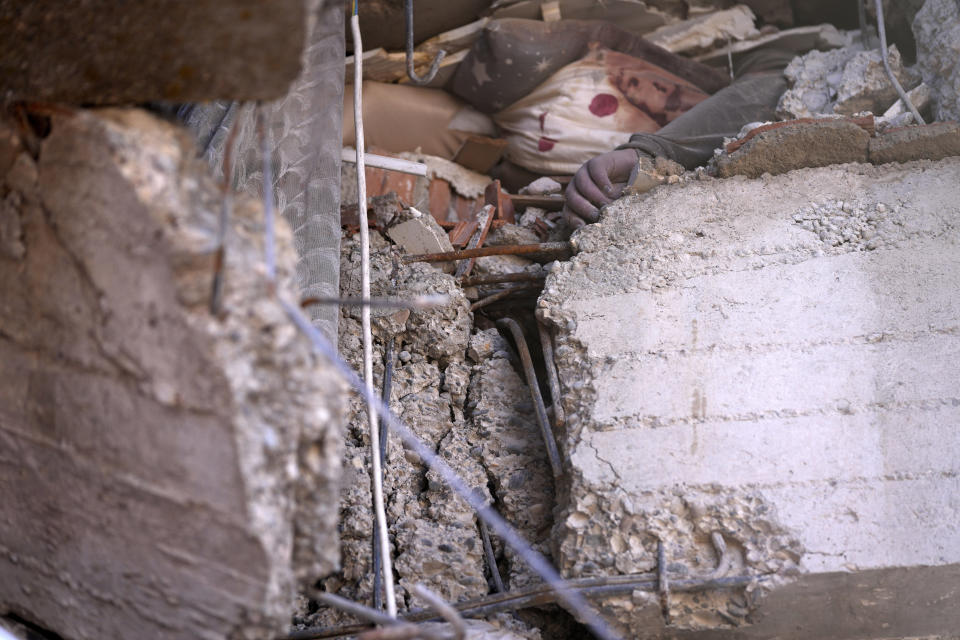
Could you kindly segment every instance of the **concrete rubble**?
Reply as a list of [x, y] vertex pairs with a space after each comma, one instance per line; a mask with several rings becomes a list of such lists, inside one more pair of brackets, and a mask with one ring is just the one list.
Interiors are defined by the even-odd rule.
[[927, 0], [914, 18], [913, 30], [917, 45], [917, 69], [923, 77], [923, 81], [931, 87], [935, 103], [934, 115], [937, 120], [960, 120], [960, 6], [950, 0]]
[[951, 636], [960, 625], [960, 541], [955, 525], [958, 493], [957, 376], [956, 302], [960, 297], [956, 186], [960, 180], [960, 158], [878, 166], [855, 164], [801, 170], [756, 180], [694, 177], [610, 204], [603, 218], [574, 235], [580, 253], [551, 270], [537, 314], [556, 329], [556, 352], [568, 425], [561, 440], [570, 467], [558, 494], [565, 497], [554, 530], [554, 558], [568, 577], [656, 572], [659, 541], [669, 582], [752, 576], [747, 586], [691, 592], [643, 593], [604, 600], [603, 609], [629, 637], [818, 638]]
[[[0, 525], [0, 609], [72, 640], [132, 637], [199, 638], [264, 638], [286, 629], [297, 587], [334, 570], [338, 564], [335, 500], [338, 490], [342, 385], [288, 320], [263, 272], [262, 213], [259, 203], [238, 196], [227, 236], [221, 315], [208, 311], [223, 191], [197, 156], [194, 142], [175, 126], [134, 108], [94, 111], [59, 111], [51, 120], [49, 135], [41, 140], [30, 130], [0, 126], [0, 247], [0, 444], [0, 491], [6, 497]], [[295, 255], [288, 227], [277, 224], [278, 295], [294, 299]]]
[[[394, 412], [478, 490], [527, 537], [545, 547], [552, 523], [553, 488], [527, 387], [514, 368], [512, 347], [493, 329], [475, 330], [469, 301], [452, 276], [427, 263], [403, 264], [401, 256], [412, 251], [387, 240], [399, 237], [395, 230], [421, 218], [413, 208], [404, 208], [381, 232], [371, 229], [371, 295], [404, 297], [441, 293], [450, 296], [446, 305], [416, 310], [373, 310], [375, 386], [382, 387], [387, 343], [394, 343], [390, 402]], [[399, 608], [418, 606], [408, 588], [421, 582], [452, 603], [489, 594], [493, 578], [485, 560], [482, 537], [473, 511], [390, 435], [384, 468], [388, 523], [393, 549]], [[342, 570], [322, 581], [325, 590], [364, 602], [370, 601], [373, 587], [371, 548], [372, 522], [369, 439], [366, 410], [356, 398], [350, 403], [341, 498]], [[340, 352], [355, 369], [363, 368], [359, 308], [344, 308], [340, 322]], [[341, 286], [343, 296], [358, 295], [360, 284], [359, 238], [348, 236], [342, 241]], [[508, 615], [489, 621], [497, 627], [478, 638], [540, 639], [539, 631]], [[531, 581], [526, 569], [494, 538], [503, 581], [516, 588]], [[315, 613], [301, 612], [295, 619], [297, 626], [337, 625], [348, 620], [338, 612], [323, 608]], [[476, 274], [495, 272], [490, 259], [513, 258], [532, 264], [514, 256], [497, 256], [478, 260]]]
[[725, 43], [730, 40], [741, 41], [760, 34], [754, 25], [755, 17], [750, 8], [744, 5], [737, 5], [729, 9], [710, 13], [678, 23], [661, 27], [646, 36], [648, 40], [672, 52], [691, 55], [705, 51], [719, 44]]
[[[784, 120], [819, 116], [825, 114], [853, 115], [865, 111], [883, 114], [897, 99], [897, 95], [884, 70], [879, 50], [864, 51], [861, 44], [856, 43], [829, 51], [812, 51], [796, 58], [788, 65], [784, 72], [790, 87], [783, 95], [777, 108], [777, 116]], [[895, 45], [889, 47], [889, 61], [894, 73], [906, 89], [911, 89], [919, 82], [904, 68], [900, 54]]]

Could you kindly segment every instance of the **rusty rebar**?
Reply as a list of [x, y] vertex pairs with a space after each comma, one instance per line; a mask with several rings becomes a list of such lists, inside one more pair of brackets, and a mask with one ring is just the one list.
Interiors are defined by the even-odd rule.
[[546, 278], [546, 273], [541, 273], [521, 272], [519, 273], [497, 274], [489, 274], [474, 276], [468, 276], [460, 279], [459, 284], [463, 287], [480, 286], [494, 284], [521, 282], [543, 283]]
[[552, 338], [548, 329], [542, 322], [538, 321], [537, 325], [543, 354], [543, 358], [548, 380], [551, 396], [554, 420], [554, 426], [561, 429], [565, 423], [565, 416], [560, 399], [561, 395], [558, 373], [555, 361]]
[[556, 591], [556, 601], [586, 626], [589, 631], [599, 640], [611, 640], [620, 637], [610, 629], [597, 610], [578, 591], [568, 588], [566, 582], [544, 556], [538, 552], [499, 514], [491, 508], [482, 494], [467, 484], [433, 449], [427, 445], [408, 427], [391, 412], [389, 406], [371, 389], [360, 378], [340, 356], [336, 349], [299, 308], [281, 297], [275, 298], [296, 327], [309, 338], [315, 352], [327, 359], [330, 364], [364, 400], [367, 405], [375, 407], [388, 422], [390, 428], [410, 451], [441, 478], [452, 491], [461, 497], [504, 543], [515, 552], [517, 556]]
[[[446, 51], [442, 50], [438, 51], [427, 72], [423, 77], [419, 76], [415, 71], [414, 66], [414, 37], [413, 14], [413, 0], [406, 0], [405, 7], [406, 35], [406, 67], [407, 75], [411, 82], [417, 85], [423, 86], [429, 84], [436, 76], [439, 70], [440, 63], [446, 55]], [[362, 50], [356, 54], [362, 56]]]
[[516, 293], [522, 292], [537, 291], [539, 287], [529, 284], [524, 284], [519, 286], [508, 288], [481, 299], [471, 304], [470, 311], [472, 312], [509, 297]]
[[[459, 602], [453, 605], [462, 616], [476, 618], [527, 608], [556, 603], [556, 594], [548, 584], [540, 583], [512, 591], [494, 594], [473, 600]], [[657, 573], [634, 574], [573, 579], [566, 581], [567, 587], [592, 600], [629, 595], [636, 591], [657, 593], [659, 581]], [[676, 593], [700, 592], [713, 589], [734, 589], [769, 580], [775, 576], [769, 574], [722, 577], [682, 578], [670, 581], [670, 591]], [[317, 640], [358, 634], [369, 627], [360, 623], [335, 627], [318, 627], [296, 631], [276, 640]], [[416, 609], [401, 615], [400, 620], [407, 622], [422, 622], [438, 619], [432, 611], [424, 609]]]
[[662, 539], [657, 539], [657, 577], [656, 586], [659, 597], [662, 614], [666, 625], [670, 625], [671, 619], [669, 600], [671, 585], [667, 574], [666, 557], [665, 547], [663, 543]]
[[571, 242], [551, 242], [547, 243], [518, 245], [507, 245], [467, 249], [448, 252], [427, 254], [418, 254], [403, 257], [403, 263], [424, 262], [448, 262], [471, 258], [475, 258], [499, 255], [539, 255], [556, 259], [564, 259], [570, 257], [574, 250]]
[[559, 478], [563, 473], [563, 467], [556, 441], [550, 425], [531, 356], [522, 328], [517, 322], [509, 318], [503, 318], [497, 321], [497, 325], [509, 331], [512, 335], [523, 365], [534, 406], [537, 419], [547, 452], [554, 478]]
[[360, 297], [354, 297], [316, 296], [303, 299], [300, 303], [302, 308], [315, 304], [328, 305], [355, 306], [364, 306], [376, 308], [423, 309], [444, 305], [449, 302], [450, 298], [447, 294], [427, 294], [406, 298], [384, 297], [374, 297], [365, 299]]
[[506, 591], [499, 569], [492, 543], [487, 526], [482, 520], [478, 520], [478, 524], [484, 549], [486, 559], [496, 591], [501, 593]]

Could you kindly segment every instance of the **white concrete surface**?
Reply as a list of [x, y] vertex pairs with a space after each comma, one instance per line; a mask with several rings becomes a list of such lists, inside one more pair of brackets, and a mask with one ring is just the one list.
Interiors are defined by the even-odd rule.
[[[957, 230], [960, 159], [873, 168], [857, 165], [800, 171], [761, 180], [693, 181], [613, 204], [602, 221], [579, 235], [582, 252], [550, 277], [539, 311], [559, 328], [557, 352], [571, 426], [566, 436], [572, 471], [561, 564], [572, 573], [605, 561], [603, 554], [577, 542], [592, 534], [599, 540], [641, 539], [650, 563], [656, 536], [668, 540], [673, 559], [695, 569], [709, 549], [703, 538], [713, 528], [745, 550], [741, 573], [815, 574], [863, 573], [865, 587], [897, 567], [920, 579], [930, 567], [960, 567], [960, 234]], [[871, 627], [869, 614], [855, 624], [867, 635], [852, 635], [838, 619], [836, 637], [894, 637], [931, 632], [913, 614], [957, 599], [958, 584], [928, 582], [944, 602], [917, 603], [891, 627]], [[730, 628], [728, 621], [679, 614], [675, 624], [689, 628]], [[625, 625], [637, 614], [624, 604], [607, 607]], [[797, 561], [770, 565], [768, 556], [801, 549]], [[960, 625], [959, 612], [932, 632], [948, 633]], [[703, 520], [704, 508], [731, 516]]]

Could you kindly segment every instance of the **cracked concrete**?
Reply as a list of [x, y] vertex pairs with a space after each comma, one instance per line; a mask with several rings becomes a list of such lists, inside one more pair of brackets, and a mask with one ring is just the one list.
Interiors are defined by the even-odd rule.
[[[688, 180], [608, 205], [600, 222], [577, 232], [578, 255], [551, 270], [537, 313], [557, 329], [557, 355], [568, 425], [561, 442], [570, 462], [555, 534], [555, 558], [566, 575], [613, 575], [655, 571], [657, 540], [663, 544], [668, 574], [674, 581], [692, 576], [745, 575], [757, 578], [746, 588], [670, 594], [664, 615], [655, 594], [608, 599], [602, 607], [631, 637], [800, 638], [901, 637], [952, 633], [960, 623], [956, 580], [960, 572], [960, 539], [956, 530], [960, 402], [955, 383], [960, 345], [960, 258], [955, 190], [960, 176], [960, 159], [877, 166], [854, 164], [794, 171], [775, 177]], [[728, 555], [721, 563], [716, 536]]]
[[[415, 310], [373, 309], [375, 387], [382, 389], [386, 344], [395, 341], [390, 402], [393, 411], [468, 482], [530, 539], [544, 545], [552, 524], [553, 488], [530, 404], [528, 389], [510, 364], [510, 345], [495, 331], [474, 331], [469, 302], [452, 276], [427, 263], [402, 264], [400, 248], [372, 229], [371, 234], [371, 295], [398, 296], [444, 293], [450, 297], [445, 305]], [[388, 440], [384, 490], [397, 590], [397, 605], [402, 610], [416, 605], [409, 588], [419, 581], [452, 603], [490, 594], [492, 577], [486, 564], [481, 536], [473, 510], [403, 446], [394, 435]], [[340, 499], [342, 548], [342, 570], [323, 580], [324, 589], [366, 603], [372, 602], [373, 585], [371, 551], [372, 521], [368, 425], [363, 404], [354, 398], [350, 403], [343, 489]], [[340, 352], [355, 369], [363, 370], [359, 308], [343, 308], [340, 323]], [[359, 238], [343, 238], [340, 287], [344, 296], [357, 295], [360, 287]], [[527, 571], [493, 538], [504, 582], [515, 587], [531, 581]], [[541, 633], [508, 615], [501, 622], [502, 629], [478, 637], [537, 640]], [[322, 607], [315, 613], [296, 617], [297, 626], [335, 625], [346, 621], [342, 614]], [[392, 221], [401, 224], [409, 214], [403, 212]]]
[[[6, 497], [0, 524], [0, 608], [66, 637], [262, 638], [285, 629], [298, 581], [309, 583], [336, 566], [335, 498], [339, 474], [341, 385], [286, 317], [262, 272], [262, 213], [256, 201], [236, 199], [224, 267], [223, 315], [213, 317], [208, 308], [222, 192], [196, 154], [194, 143], [176, 127], [139, 110], [73, 111], [53, 118], [49, 137], [27, 143], [21, 133], [0, 125], [0, 194], [3, 198], [0, 279], [0, 491]], [[279, 295], [294, 297], [295, 255], [288, 227], [278, 226]]]

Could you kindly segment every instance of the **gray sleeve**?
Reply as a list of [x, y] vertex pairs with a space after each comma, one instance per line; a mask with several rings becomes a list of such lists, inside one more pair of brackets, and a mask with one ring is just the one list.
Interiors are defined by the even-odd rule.
[[708, 161], [716, 148], [721, 147], [724, 137], [735, 137], [744, 124], [756, 121], [774, 120], [777, 102], [787, 86], [782, 71], [794, 54], [775, 50], [764, 50], [745, 58], [741, 65], [740, 76], [731, 84], [700, 103], [653, 134], [643, 133], [633, 135], [629, 142], [618, 148], [633, 148], [655, 157], [666, 157], [689, 169], [702, 165]]

